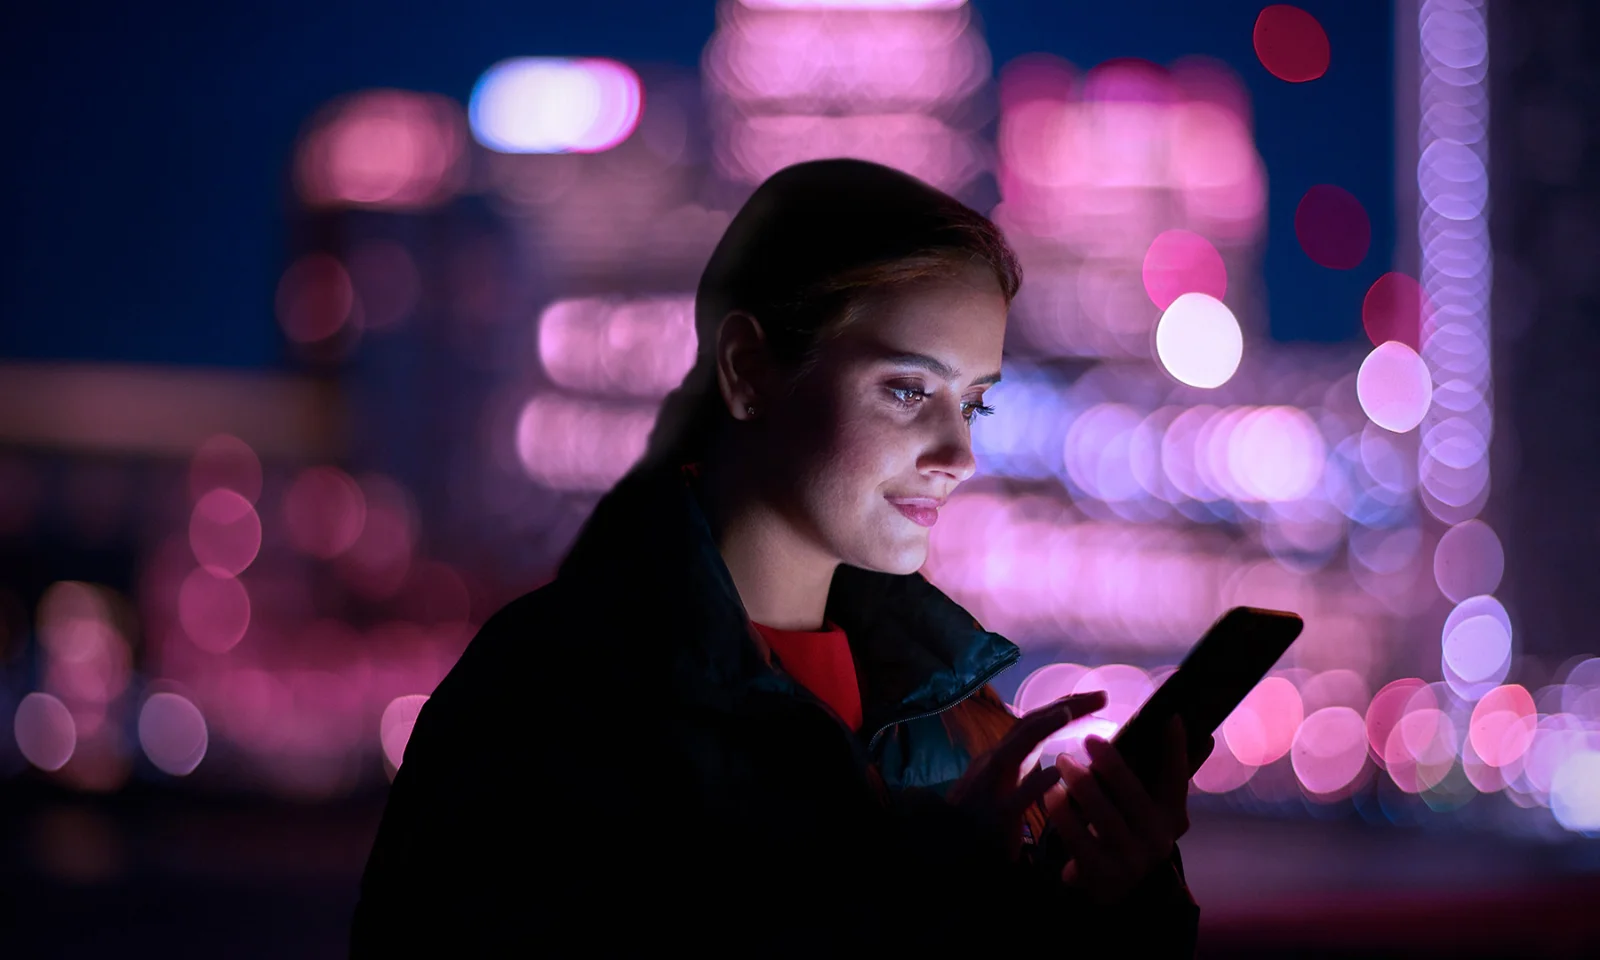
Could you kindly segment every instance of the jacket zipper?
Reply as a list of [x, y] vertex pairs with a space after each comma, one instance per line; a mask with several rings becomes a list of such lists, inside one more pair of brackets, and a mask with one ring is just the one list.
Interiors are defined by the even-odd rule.
[[890, 721], [879, 728], [868, 741], [867, 748], [869, 755], [883, 734], [889, 729], [900, 724], [937, 715], [950, 709], [972, 696], [997, 675], [1020, 660], [1020, 650], [1015, 656], [1009, 657], [972, 683], [955, 699], [932, 710]]

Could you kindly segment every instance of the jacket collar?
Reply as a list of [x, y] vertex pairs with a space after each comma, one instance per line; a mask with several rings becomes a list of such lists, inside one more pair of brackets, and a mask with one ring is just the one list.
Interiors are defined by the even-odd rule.
[[[667, 668], [677, 694], [706, 705], [736, 710], [755, 691], [796, 692], [795, 683], [760, 659], [749, 618], [713, 538], [709, 523], [679, 467], [657, 465], [637, 467], [599, 501], [557, 574], [562, 587], [592, 597], [628, 649]], [[935, 713], [964, 698], [1020, 658], [1020, 649], [998, 634], [986, 630], [965, 610], [919, 574], [892, 575], [841, 564], [831, 585], [825, 616], [845, 630], [855, 658], [862, 689], [864, 734], [905, 719]]]

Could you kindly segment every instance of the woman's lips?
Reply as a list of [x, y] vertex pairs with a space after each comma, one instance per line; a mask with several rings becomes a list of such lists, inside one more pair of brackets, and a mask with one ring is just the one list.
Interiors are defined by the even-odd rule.
[[891, 499], [889, 502], [904, 515], [917, 524], [924, 527], [932, 527], [938, 520], [938, 501], [932, 499], [916, 498], [908, 499]]

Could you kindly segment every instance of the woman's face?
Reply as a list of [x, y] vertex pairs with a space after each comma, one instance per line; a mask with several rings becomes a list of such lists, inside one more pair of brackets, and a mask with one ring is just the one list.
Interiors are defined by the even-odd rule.
[[971, 443], [972, 422], [987, 410], [982, 398], [1000, 375], [1007, 306], [995, 275], [987, 266], [966, 263], [955, 276], [922, 279], [887, 290], [868, 301], [842, 335], [827, 343], [819, 360], [772, 413], [766, 457], [777, 485], [777, 506], [802, 537], [837, 561], [880, 572], [909, 574], [923, 567], [938, 506], [976, 469]]

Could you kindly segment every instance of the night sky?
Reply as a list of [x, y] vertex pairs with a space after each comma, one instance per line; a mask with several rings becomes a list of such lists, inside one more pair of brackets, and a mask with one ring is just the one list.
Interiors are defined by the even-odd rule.
[[[706, 0], [593, 0], [560, 4], [467, 0], [447, 4], [365, 0], [280, 0], [263, 5], [26, 4], [6, 12], [0, 33], [0, 88], [6, 132], [0, 157], [5, 185], [0, 280], [0, 356], [11, 358], [194, 364], [246, 368], [292, 366], [272, 313], [273, 290], [286, 260], [287, 170], [296, 133], [316, 108], [341, 93], [379, 85], [437, 92], [465, 101], [482, 70], [502, 58], [521, 55], [589, 55], [694, 66], [714, 24], [714, 5]], [[1270, 192], [1264, 268], [1274, 337], [1284, 340], [1342, 341], [1361, 338], [1360, 303], [1366, 288], [1391, 265], [1394, 243], [1393, 12], [1387, 0], [1303, 0], [1299, 5], [1318, 17], [1331, 39], [1332, 63], [1327, 76], [1307, 84], [1287, 84], [1267, 74], [1253, 54], [1250, 31], [1263, 2], [1197, 0], [975, 0], [997, 67], [1026, 52], [1050, 51], [1084, 68], [1113, 57], [1137, 56], [1163, 63], [1197, 52], [1226, 61], [1240, 74], [1252, 94], [1258, 145], [1267, 165]], [[1373, 223], [1373, 247], [1356, 270], [1332, 271], [1311, 263], [1292, 232], [1295, 204], [1316, 183], [1337, 183], [1362, 200]]]

